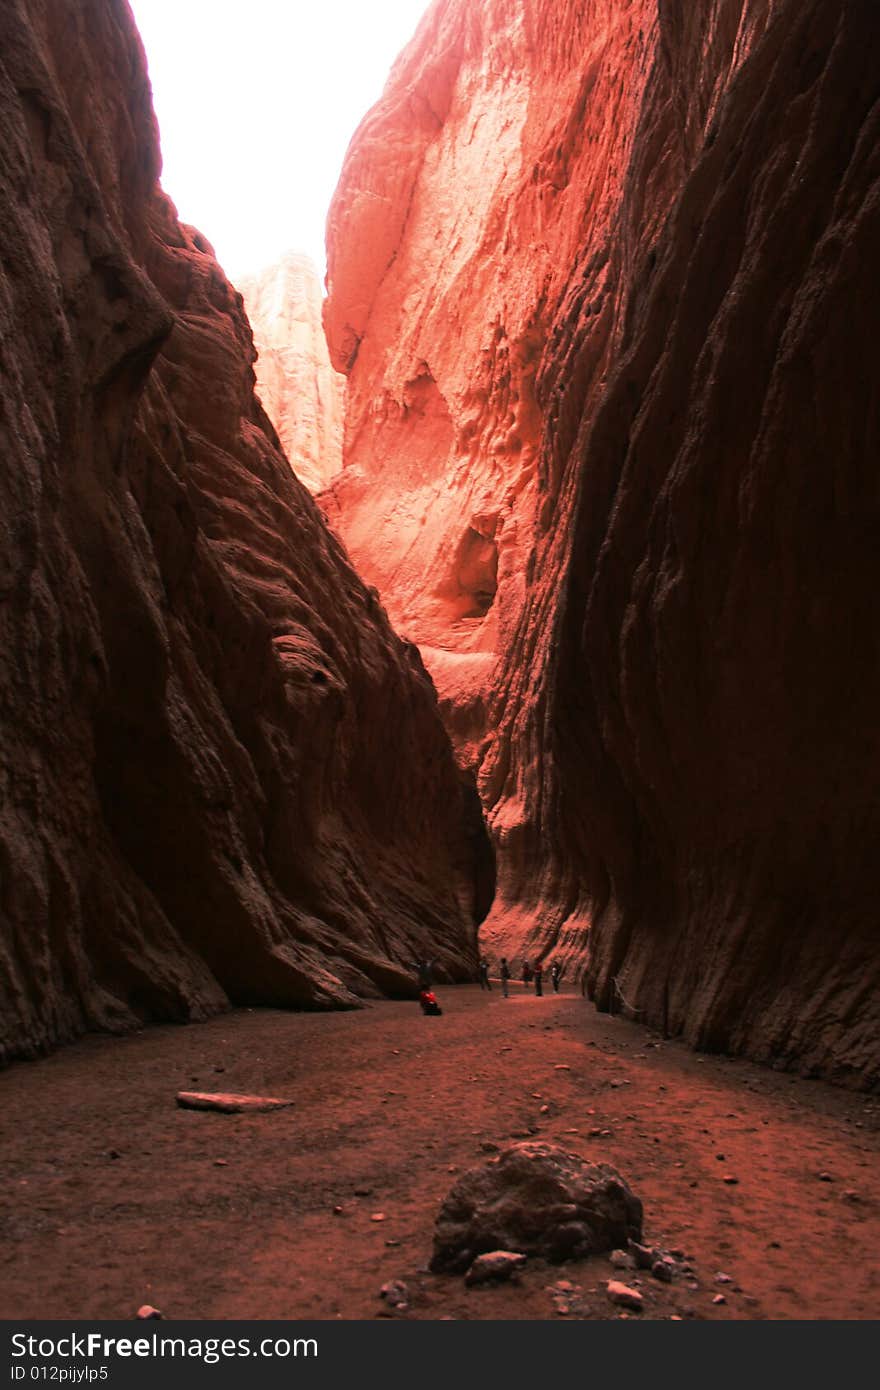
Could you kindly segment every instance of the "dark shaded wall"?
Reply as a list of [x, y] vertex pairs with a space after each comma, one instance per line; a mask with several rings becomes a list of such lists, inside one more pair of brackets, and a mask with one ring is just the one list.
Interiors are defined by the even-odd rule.
[[404, 962], [424, 950], [453, 978], [474, 969], [475, 901], [485, 899], [486, 838], [462, 787], [422, 664], [398, 639], [295, 478], [253, 393], [253, 345], [241, 304], [202, 237], [180, 224], [158, 187], [158, 142], [143, 54], [128, 7], [120, 0], [7, 0], [0, 9], [0, 649], [0, 1060], [33, 1053], [92, 1027], [125, 1028], [147, 1019], [195, 1019], [234, 1002], [321, 1007], [353, 1005], [364, 994], [412, 988]]

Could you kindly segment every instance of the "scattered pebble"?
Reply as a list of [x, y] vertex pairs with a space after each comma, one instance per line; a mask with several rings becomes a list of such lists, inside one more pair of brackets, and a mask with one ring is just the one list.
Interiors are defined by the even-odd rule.
[[722, 1180], [725, 1184], [730, 1185], [738, 1185], [739, 1179], [735, 1176], [728, 1174], [723, 1176]]
[[640, 1269], [650, 1269], [655, 1261], [656, 1255], [655, 1251], [651, 1248], [630, 1239], [628, 1242], [628, 1251], [635, 1261], [636, 1266]]
[[732, 1277], [722, 1272], [718, 1272], [715, 1276], [715, 1282], [721, 1284], [728, 1284], [732, 1283]]
[[214, 1166], [223, 1167], [228, 1166], [228, 1161], [222, 1158], [218, 1158], [214, 1160]]
[[651, 1272], [654, 1278], [661, 1282], [667, 1283], [671, 1283], [673, 1279], [673, 1268], [662, 1259], [657, 1261], [652, 1265]]
[[619, 1249], [614, 1249], [609, 1256], [609, 1260], [613, 1267], [620, 1269], [626, 1269], [630, 1270], [636, 1268], [636, 1261], [633, 1255], [626, 1251]]
[[162, 1311], [148, 1304], [140, 1306], [135, 1317], [140, 1320], [160, 1320], [164, 1318]]
[[715, 1305], [721, 1305], [726, 1304], [727, 1301], [724, 1295], [719, 1293], [713, 1297], [712, 1302]]
[[370, 1220], [375, 1223], [383, 1222], [387, 1219], [383, 1212], [371, 1213]]
[[383, 1300], [391, 1307], [401, 1312], [406, 1311], [409, 1305], [409, 1291], [406, 1284], [400, 1280], [388, 1281], [379, 1291], [379, 1298]]
[[643, 1308], [643, 1297], [638, 1291], [621, 1282], [612, 1280], [607, 1283], [606, 1292], [609, 1301], [618, 1306], [639, 1311]]
[[526, 1256], [520, 1253], [501, 1250], [481, 1254], [472, 1262], [465, 1276], [465, 1283], [469, 1286], [491, 1281], [509, 1280], [522, 1266], [526, 1260]]
[[819, 1180], [823, 1182], [834, 1182], [833, 1175], [826, 1171], [824, 1171], [819, 1173]]

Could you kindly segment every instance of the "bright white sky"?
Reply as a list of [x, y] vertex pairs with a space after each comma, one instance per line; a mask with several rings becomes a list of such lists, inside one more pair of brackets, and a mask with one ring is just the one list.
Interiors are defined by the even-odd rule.
[[288, 248], [307, 252], [324, 272], [324, 222], [347, 145], [359, 121], [380, 95], [393, 61], [412, 35], [430, 0], [130, 0], [147, 54], [163, 152], [163, 186], [176, 203], [182, 221], [195, 225], [213, 245], [230, 278], [266, 267]]

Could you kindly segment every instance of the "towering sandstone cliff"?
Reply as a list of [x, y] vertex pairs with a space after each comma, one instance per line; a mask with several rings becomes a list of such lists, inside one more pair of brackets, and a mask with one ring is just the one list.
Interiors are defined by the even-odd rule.
[[291, 251], [258, 275], [239, 279], [237, 283], [253, 333], [258, 356], [255, 368], [258, 396], [277, 431], [284, 450], [298, 478], [313, 494], [323, 488], [342, 467], [342, 450], [345, 378], [331, 367], [322, 321], [322, 293], [317, 271], [309, 257]]
[[593, 997], [705, 1046], [726, 1047], [868, 1085], [880, 1081], [880, 968], [874, 865], [880, 828], [876, 603], [880, 523], [876, 482], [880, 212], [880, 19], [869, 0], [437, 0], [352, 143], [330, 216], [328, 324], [333, 361], [349, 374], [344, 472], [321, 501], [403, 632], [421, 644], [464, 759], [476, 767], [499, 849], [500, 894], [487, 939], [514, 952], [555, 954], [586, 968]]
[[426, 949], [454, 976], [473, 966], [474, 911], [484, 910], [489, 870], [479, 811], [463, 791], [418, 655], [397, 639], [291, 472], [253, 392], [253, 345], [241, 304], [200, 235], [180, 225], [158, 186], [158, 144], [142, 50], [124, 0], [5, 0], [0, 9], [0, 642], [0, 1058], [25, 1055], [93, 1026], [127, 1027], [144, 1018], [197, 1018], [232, 1001], [324, 1006], [354, 1004], [360, 994], [409, 986], [400, 961]]

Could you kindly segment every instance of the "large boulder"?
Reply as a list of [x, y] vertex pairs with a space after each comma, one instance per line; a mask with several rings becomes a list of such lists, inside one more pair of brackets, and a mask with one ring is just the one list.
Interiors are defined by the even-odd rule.
[[464, 1173], [445, 1198], [437, 1218], [431, 1269], [437, 1272], [466, 1270], [478, 1254], [499, 1250], [538, 1255], [555, 1263], [612, 1249], [640, 1236], [642, 1225], [642, 1204], [612, 1165], [592, 1163], [580, 1156], [544, 1142], [528, 1141], [511, 1145], [487, 1165]]

